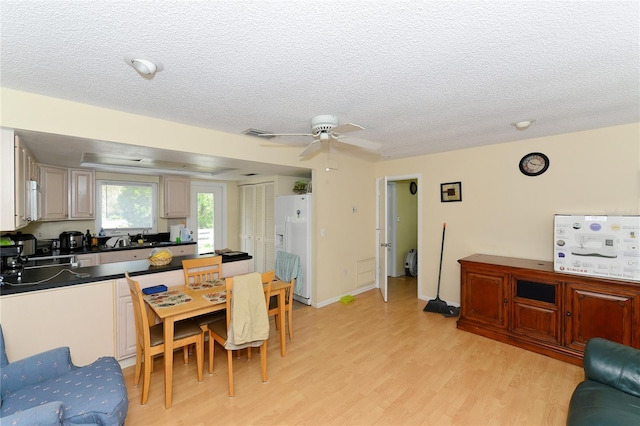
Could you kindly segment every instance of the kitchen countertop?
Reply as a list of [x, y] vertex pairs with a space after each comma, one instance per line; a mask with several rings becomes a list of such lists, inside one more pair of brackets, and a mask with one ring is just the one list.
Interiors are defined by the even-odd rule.
[[[28, 269], [23, 272], [21, 282], [18, 283], [15, 276], [5, 277], [4, 283], [0, 288], [0, 296], [16, 294], [88, 283], [123, 278], [126, 271], [132, 276], [136, 276], [182, 269], [182, 260], [212, 256], [212, 254], [204, 254], [173, 257], [170, 264], [162, 266], [152, 266], [147, 259], [84, 267], [72, 268], [65, 266]], [[244, 253], [239, 255], [229, 256], [223, 255], [222, 263], [253, 259], [250, 255]], [[131, 249], [127, 247], [121, 249]]]
[[143, 249], [148, 249], [164, 247], [169, 247], [191, 245], [198, 243], [195, 241], [181, 243], [173, 242], [158, 242], [150, 244], [149, 243], [141, 244], [133, 243], [129, 246], [123, 247], [108, 247], [104, 246], [88, 248], [79, 248], [72, 251], [67, 251], [53, 250], [48, 253], [40, 255], [32, 255], [28, 258], [36, 260], [39, 257], [61, 255], [78, 255], [87, 254], [104, 253], [117, 251], [121, 251]]

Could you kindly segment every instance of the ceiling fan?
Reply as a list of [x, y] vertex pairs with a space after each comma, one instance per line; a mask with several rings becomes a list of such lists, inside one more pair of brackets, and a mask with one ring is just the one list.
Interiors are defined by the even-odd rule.
[[350, 145], [370, 151], [375, 151], [381, 147], [380, 143], [360, 139], [350, 138], [342, 134], [364, 130], [364, 127], [356, 124], [350, 123], [339, 125], [338, 118], [332, 115], [319, 115], [311, 119], [311, 133], [260, 133], [259, 136], [264, 137], [295, 136], [310, 136], [314, 139], [299, 156], [302, 157], [308, 157], [322, 150], [327, 151], [335, 147], [335, 143]]

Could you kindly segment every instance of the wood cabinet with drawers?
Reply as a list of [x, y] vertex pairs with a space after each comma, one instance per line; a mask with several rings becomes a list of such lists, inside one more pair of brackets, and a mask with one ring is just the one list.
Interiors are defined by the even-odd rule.
[[627, 281], [558, 273], [554, 271], [552, 262], [478, 254], [459, 260], [461, 267], [461, 308], [458, 328], [576, 364], [581, 364], [586, 341], [593, 337], [602, 337], [640, 349], [640, 283]]

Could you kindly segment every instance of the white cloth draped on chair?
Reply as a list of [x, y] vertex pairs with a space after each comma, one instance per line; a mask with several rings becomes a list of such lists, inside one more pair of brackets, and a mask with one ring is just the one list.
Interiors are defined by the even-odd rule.
[[232, 313], [224, 349], [233, 350], [245, 348], [249, 346], [256, 347], [260, 346], [264, 340], [269, 339], [269, 324], [262, 281], [260, 273], [252, 273], [234, 277], [233, 296], [231, 300], [231, 305]]

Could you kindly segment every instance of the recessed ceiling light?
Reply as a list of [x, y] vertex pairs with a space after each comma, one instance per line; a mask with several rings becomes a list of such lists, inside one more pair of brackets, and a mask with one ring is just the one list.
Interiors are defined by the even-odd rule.
[[517, 130], [525, 130], [529, 128], [532, 123], [536, 121], [535, 119], [527, 119], [529, 120], [524, 120], [512, 123], [511, 124], [513, 127], [514, 125]]
[[150, 58], [136, 55], [126, 55], [124, 59], [125, 63], [131, 66], [140, 74], [145, 77], [150, 78], [154, 76], [156, 72], [162, 71], [164, 69], [162, 64], [160, 62]]

